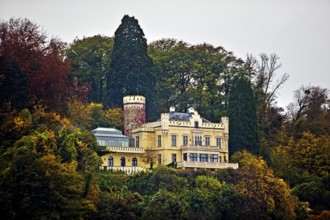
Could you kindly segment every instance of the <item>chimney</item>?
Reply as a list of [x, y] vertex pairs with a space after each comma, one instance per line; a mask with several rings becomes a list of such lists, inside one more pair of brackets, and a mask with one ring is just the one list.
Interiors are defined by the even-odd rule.
[[188, 113], [193, 114], [195, 113], [195, 111], [193, 107], [191, 107], [188, 109]]
[[173, 106], [171, 106], [169, 110], [171, 111], [169, 112], [175, 112], [175, 107]]

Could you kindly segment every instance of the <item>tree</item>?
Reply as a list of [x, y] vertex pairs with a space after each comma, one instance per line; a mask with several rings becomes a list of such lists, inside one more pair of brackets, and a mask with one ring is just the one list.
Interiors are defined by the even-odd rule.
[[114, 44], [110, 59], [110, 67], [107, 73], [107, 84], [108, 106], [113, 107], [122, 107], [122, 97], [128, 95], [142, 95], [146, 97], [147, 105], [148, 117], [152, 116], [154, 97], [154, 91], [155, 79], [152, 71], [153, 63], [147, 52], [147, 41], [137, 19], [125, 15], [122, 20], [121, 24], [115, 32]]
[[298, 196], [301, 201], [304, 201], [309, 203], [311, 208], [313, 209], [313, 213], [317, 213], [323, 210], [329, 210], [330, 206], [329, 200], [330, 198], [330, 188], [328, 183], [326, 182], [330, 180], [330, 176], [329, 175], [321, 178], [315, 177], [309, 178], [309, 180], [303, 183], [297, 185], [292, 188], [292, 193], [297, 196]]
[[253, 80], [253, 85], [255, 93], [258, 124], [259, 139], [260, 141], [260, 154], [263, 155], [266, 160], [269, 160], [271, 148], [278, 145], [277, 139], [278, 139], [279, 132], [281, 129], [284, 118], [282, 113], [283, 109], [276, 106], [276, 95], [281, 86], [288, 80], [289, 76], [287, 73], [283, 74], [278, 78], [277, 76], [278, 72], [281, 67], [281, 63], [279, 63], [279, 58], [276, 54], [272, 54], [268, 55], [263, 53], [259, 55], [259, 59], [252, 56], [253, 55], [248, 55], [246, 63], [249, 69], [252, 73], [254, 75]]
[[301, 137], [303, 132], [311, 132], [317, 135], [329, 134], [330, 130], [330, 110], [329, 103], [330, 101], [328, 96], [329, 90], [315, 86], [303, 86], [295, 91], [294, 94], [295, 102], [289, 104], [287, 118], [288, 116], [288, 130], [289, 134], [297, 138]]
[[233, 78], [240, 75], [243, 75], [249, 78], [249, 74], [247, 71], [243, 71], [245, 67], [244, 63], [241, 59], [237, 58], [230, 51], [226, 51], [222, 46], [216, 47], [205, 43], [193, 46], [192, 47], [194, 59], [194, 67], [197, 73], [193, 82], [193, 101], [195, 104], [197, 109], [211, 121], [218, 121], [220, 117], [227, 114], [228, 106], [228, 100], [229, 92]]
[[110, 64], [110, 56], [112, 51], [114, 40], [113, 38], [97, 35], [92, 37], [88, 37], [81, 39], [75, 39], [66, 52], [67, 58], [70, 62], [72, 69], [70, 72], [70, 78], [76, 78], [81, 86], [86, 83], [90, 83], [91, 89], [88, 94], [88, 101], [106, 104], [105, 101], [105, 80], [107, 69]]
[[191, 45], [185, 42], [172, 39], [163, 39], [151, 43], [149, 46], [149, 52], [154, 61], [156, 74], [156, 92], [159, 104], [159, 112], [166, 111], [170, 106], [174, 106], [180, 111], [184, 111], [192, 106], [199, 110], [206, 118], [212, 121], [216, 121], [226, 112], [228, 99], [227, 98], [230, 85], [229, 81], [238, 73], [237, 69], [243, 67], [243, 62], [221, 47], [215, 47], [209, 44]]
[[288, 80], [289, 76], [287, 72], [279, 77], [281, 78], [276, 80], [276, 71], [281, 67], [281, 63], [278, 64], [279, 58], [276, 54], [272, 54], [268, 55], [263, 53], [259, 55], [260, 61], [251, 55], [248, 55], [246, 63], [249, 67], [251, 71], [255, 72], [254, 77], [254, 83], [256, 90], [256, 95], [258, 99], [259, 109], [260, 118], [263, 120], [264, 114], [274, 101], [276, 97], [276, 93], [281, 86]]
[[[9, 149], [5, 154], [1, 155], [1, 160], [5, 162], [5, 166], [1, 167], [0, 174], [1, 178], [0, 185], [0, 196], [6, 200], [1, 200], [1, 211], [7, 219], [18, 219], [25, 218], [30, 219], [53, 218], [85, 218], [95, 211], [93, 204], [81, 196], [85, 185], [83, 177], [76, 171], [77, 167], [77, 162], [62, 163], [61, 158], [55, 155], [56, 149], [56, 140], [52, 133], [44, 133], [35, 135], [25, 136], [16, 142], [13, 148]], [[44, 144], [50, 145], [48, 149]]]
[[187, 211], [188, 205], [187, 201], [184, 200], [180, 194], [169, 192], [166, 190], [159, 190], [156, 194], [152, 196], [152, 198], [150, 202], [146, 208], [142, 216], [142, 219], [150, 219], [151, 215], [154, 219], [166, 220], [167, 219], [189, 219], [187, 215]]
[[64, 52], [65, 44], [56, 39], [51, 39], [48, 45], [43, 51], [43, 55], [41, 58], [41, 66], [37, 73], [33, 74], [30, 79], [30, 89], [31, 95], [35, 96], [38, 102], [44, 105], [50, 109], [57, 112], [63, 112], [64, 107], [66, 102], [71, 93], [72, 88], [70, 84], [68, 79], [69, 67], [68, 63], [64, 62]]
[[76, 99], [71, 99], [71, 100], [67, 102], [67, 114], [70, 118], [72, 122], [72, 124], [83, 129], [90, 130], [92, 129], [92, 122], [93, 120], [91, 114], [92, 114], [91, 109], [86, 106], [88, 105]]
[[315, 134], [304, 132], [301, 138], [297, 140], [291, 138], [287, 146], [277, 146], [272, 153], [272, 161], [274, 169], [277, 172], [287, 179], [292, 179], [289, 177], [295, 177], [291, 174], [294, 174], [302, 176], [308, 176], [312, 175], [319, 176], [325, 176], [329, 175], [330, 170], [330, 166], [328, 158], [330, 157], [330, 139], [329, 135], [325, 135], [317, 136]]
[[103, 104], [91, 102], [87, 107], [91, 110], [92, 123], [92, 127], [93, 129], [99, 127], [106, 127], [110, 126], [110, 124], [106, 116], [106, 112], [107, 111], [103, 110]]
[[67, 114], [70, 118], [73, 124], [78, 127], [85, 130], [89, 131], [98, 127], [106, 127], [113, 126], [119, 129], [123, 128], [123, 110], [118, 108], [105, 110], [103, 108], [103, 104], [96, 103], [92, 102], [88, 104], [86, 104], [76, 99], [72, 99], [67, 102]]
[[244, 216], [244, 218], [271, 219], [294, 219], [295, 215], [295, 210], [298, 206], [298, 201], [296, 197], [291, 195], [289, 186], [282, 180], [276, 177], [271, 169], [269, 168], [264, 160], [245, 151], [236, 153], [232, 157], [232, 161], [239, 162], [242, 168], [238, 170], [232, 183], [236, 186], [235, 187], [242, 197], [243, 201], [241, 204], [240, 212], [240, 216]]
[[201, 175], [194, 178], [194, 187], [187, 196], [189, 203], [191, 211], [190, 210], [191, 215], [189, 219], [215, 219], [220, 217], [215, 215], [216, 210], [215, 206], [220, 198], [220, 194], [222, 186], [217, 178]]
[[113, 108], [105, 111], [105, 115], [106, 119], [109, 123], [111, 126], [115, 127], [120, 130], [124, 130], [124, 113], [122, 108]]
[[243, 77], [236, 77], [233, 81], [231, 89], [229, 94], [228, 115], [230, 119], [229, 134], [229, 146], [231, 150], [230, 153], [232, 154], [238, 151], [245, 149], [249, 151], [254, 153], [258, 153], [259, 149], [258, 135], [257, 130], [256, 105], [253, 92], [251, 83], [247, 78]]
[[21, 109], [35, 105], [36, 103], [44, 105], [53, 110], [61, 111], [71, 89], [67, 76], [69, 69], [67, 63], [63, 61], [63, 52], [65, 44], [56, 39], [51, 39], [48, 43], [46, 40], [46, 35], [40, 30], [39, 26], [26, 19], [11, 19], [7, 22], [2, 22], [0, 25], [0, 90], [1, 94], [0, 103], [1, 108], [8, 106]]
[[144, 196], [149, 196], [153, 195], [162, 189], [172, 193], [185, 192], [188, 190], [188, 184], [187, 179], [178, 176], [178, 171], [172, 168], [162, 167], [158, 167], [152, 172], [142, 172], [132, 177], [130, 181], [129, 188], [133, 191], [137, 192]]
[[142, 156], [142, 162], [143, 162], [150, 165], [149, 167], [151, 171], [153, 169], [153, 165], [156, 163], [157, 157], [157, 151], [154, 150], [150, 148], [146, 148], [145, 151], [145, 152]]
[[[170, 39], [166, 40], [165, 39], [153, 43], [150, 47], [153, 47], [149, 50], [154, 51], [154, 58], [157, 65], [156, 67], [158, 72], [157, 77], [157, 83], [158, 96], [166, 100], [163, 100], [167, 106], [174, 105], [181, 111], [186, 110], [191, 101], [191, 96], [190, 92], [192, 89], [192, 84], [194, 80], [194, 76], [196, 73], [196, 69], [194, 65], [194, 61], [192, 51], [189, 44], [181, 41], [177, 42]], [[161, 46], [162, 44], [165, 45], [172, 44], [170, 43], [174, 44], [170, 46]]]
[[42, 52], [40, 47], [45, 44], [46, 40], [45, 34], [39, 31], [39, 26], [26, 19], [11, 19], [7, 22], [1, 22], [0, 27], [0, 63], [1, 61], [0, 70], [0, 77], [1, 81], [0, 85], [1, 95], [0, 99], [1, 101], [0, 106], [4, 106], [5, 103], [9, 103], [16, 108], [22, 108], [26, 107], [30, 100], [29, 89], [29, 76], [34, 73], [34, 69], [40, 67], [40, 63], [39, 59]]

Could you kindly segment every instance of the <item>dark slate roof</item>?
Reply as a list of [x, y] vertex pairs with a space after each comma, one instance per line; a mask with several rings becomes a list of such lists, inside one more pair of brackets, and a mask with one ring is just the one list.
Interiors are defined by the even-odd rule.
[[173, 112], [169, 112], [169, 120], [178, 121], [184, 121], [189, 122], [190, 118], [192, 117], [192, 113], [187, 113]]
[[[182, 121], [189, 122], [191, 117], [193, 113], [189, 113], [173, 112], [169, 112], [169, 120], [172, 121]], [[202, 118], [202, 122], [206, 123], [210, 123], [211, 122], [206, 119]]]
[[209, 120], [202, 118], [202, 122], [205, 123], [211, 123]]

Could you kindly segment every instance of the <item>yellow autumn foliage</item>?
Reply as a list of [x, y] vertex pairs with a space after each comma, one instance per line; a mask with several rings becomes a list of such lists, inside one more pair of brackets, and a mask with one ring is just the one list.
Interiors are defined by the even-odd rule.
[[304, 132], [301, 138], [297, 140], [291, 138], [286, 146], [279, 146], [275, 148], [272, 152], [271, 160], [274, 168], [278, 174], [283, 175], [290, 175], [290, 173], [295, 173], [299, 175], [308, 175], [325, 176], [329, 175], [330, 169], [330, 135], [323, 135], [317, 136], [314, 134], [308, 132]]

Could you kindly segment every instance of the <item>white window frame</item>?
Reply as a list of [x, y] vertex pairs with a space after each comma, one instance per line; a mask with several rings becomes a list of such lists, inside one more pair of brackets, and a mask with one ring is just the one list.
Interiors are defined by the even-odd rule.
[[137, 136], [135, 138], [135, 147], [139, 148], [140, 146], [140, 138], [141, 137]]
[[210, 146], [211, 141], [211, 137], [209, 136], [205, 136], [205, 146]]
[[209, 155], [205, 153], [200, 153], [199, 156], [199, 161], [202, 162], [208, 162], [209, 160], [208, 161], [209, 157], [208, 159]]
[[199, 145], [200, 147], [202, 144], [202, 135], [194, 135], [194, 145], [197, 146]]
[[222, 147], [222, 138], [220, 137], [216, 137], [216, 146], [220, 148]]
[[188, 135], [183, 135], [182, 138], [182, 145], [184, 146], [188, 146]]
[[162, 139], [160, 134], [159, 136], [158, 134], [157, 139], [157, 143], [158, 147], [161, 147], [162, 144], [161, 143], [162, 140], [160, 139]]
[[[173, 158], [171, 158], [173, 163], [177, 162], [177, 154], [174, 153], [173, 152], [171, 157]], [[174, 159], [174, 160], [173, 161], [173, 159]]]
[[219, 162], [219, 158], [218, 154], [210, 154], [210, 162], [214, 163], [218, 163]]
[[161, 158], [161, 154], [158, 154], [157, 157], [158, 165], [161, 165], [161, 161], [162, 163]]
[[[197, 153], [189, 153], [189, 161], [198, 161], [198, 154]], [[194, 157], [192, 157], [192, 154], [194, 155]], [[196, 156], [196, 157], [195, 156]]]
[[177, 135], [176, 134], [172, 134], [171, 137], [171, 145], [172, 147], [176, 147], [177, 145]]

